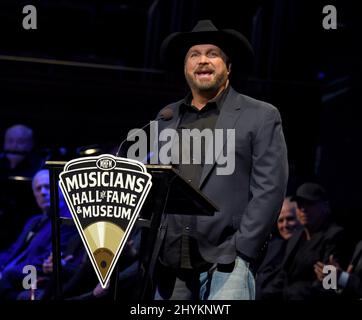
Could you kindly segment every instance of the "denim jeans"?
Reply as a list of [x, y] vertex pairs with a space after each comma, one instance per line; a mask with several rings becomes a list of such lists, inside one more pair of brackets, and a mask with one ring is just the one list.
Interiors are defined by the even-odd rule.
[[255, 300], [255, 282], [254, 277], [249, 267], [249, 263], [245, 261], [241, 258], [237, 257], [232, 270], [223, 270], [220, 266], [211, 272], [202, 272], [200, 275], [200, 289], [199, 296], [200, 300]]
[[154, 299], [157, 300], [244, 300], [255, 300], [255, 284], [254, 277], [249, 267], [249, 263], [245, 261], [241, 258], [237, 257], [234, 263], [229, 265], [217, 265], [209, 270], [201, 273], [191, 270], [178, 271], [172, 268], [162, 267], [161, 277], [158, 282]]

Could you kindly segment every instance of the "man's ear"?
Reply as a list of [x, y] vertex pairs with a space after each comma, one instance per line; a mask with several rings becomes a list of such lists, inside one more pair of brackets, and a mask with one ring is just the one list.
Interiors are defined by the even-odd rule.
[[232, 73], [231, 72], [231, 69], [232, 65], [233, 64], [229, 63], [228, 68], [228, 74]]

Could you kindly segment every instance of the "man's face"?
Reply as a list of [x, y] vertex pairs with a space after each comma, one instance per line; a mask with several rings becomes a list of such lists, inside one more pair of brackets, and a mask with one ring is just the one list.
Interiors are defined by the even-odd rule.
[[220, 48], [211, 44], [203, 44], [191, 47], [186, 55], [185, 62], [185, 77], [191, 89], [201, 92], [211, 92], [218, 91], [222, 85], [225, 87], [228, 79], [229, 71], [226, 64], [226, 56]]
[[318, 228], [324, 220], [327, 214], [326, 205], [323, 201], [313, 202], [315, 203], [304, 201], [298, 201], [297, 212], [297, 217], [300, 222], [304, 227], [309, 228], [313, 230], [318, 229]]
[[34, 178], [33, 183], [33, 191], [36, 201], [38, 205], [44, 213], [48, 212], [50, 208], [50, 194], [49, 175], [48, 171], [44, 170], [43, 170], [39, 172], [38, 172]]
[[300, 225], [296, 215], [296, 204], [287, 200], [286, 199], [283, 203], [282, 209], [277, 221], [278, 229], [280, 234], [283, 239], [287, 240], [292, 237], [292, 236], [295, 231]]
[[13, 166], [17, 165], [20, 162], [25, 158], [26, 154], [18, 154], [15, 152], [23, 152], [25, 153], [31, 151], [33, 145], [33, 141], [32, 136], [28, 129], [23, 129], [25, 128], [19, 126], [15, 126], [9, 129], [8, 129], [5, 135], [4, 142], [4, 150], [7, 151], [7, 158], [12, 162]]

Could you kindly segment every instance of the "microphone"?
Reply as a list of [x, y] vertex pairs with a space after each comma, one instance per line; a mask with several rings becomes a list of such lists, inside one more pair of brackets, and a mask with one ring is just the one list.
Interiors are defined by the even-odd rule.
[[159, 116], [156, 120], [156, 121], [161, 120], [168, 121], [172, 119], [173, 117], [173, 111], [170, 107], [166, 107], [162, 109]]
[[[172, 119], [173, 117], [173, 110], [169, 107], [165, 107], [160, 111], [159, 115], [154, 121], [165, 120], [163, 121], [168, 121]], [[149, 126], [153, 121], [150, 121], [150, 122], [145, 125], [141, 128], [137, 130], [132, 134], [129, 136], [128, 136], [121, 142], [116, 154], [116, 156], [117, 158], [119, 154], [123, 145], [128, 139], [133, 137], [137, 134], [142, 130]]]

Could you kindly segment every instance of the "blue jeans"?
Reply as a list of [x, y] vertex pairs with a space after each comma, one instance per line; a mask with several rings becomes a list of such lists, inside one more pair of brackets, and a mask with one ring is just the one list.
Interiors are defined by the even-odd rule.
[[255, 300], [255, 282], [254, 277], [249, 267], [249, 263], [245, 261], [241, 258], [237, 257], [232, 270], [222, 270], [221, 268], [217, 268], [212, 272], [202, 272], [200, 275], [200, 287], [199, 296], [200, 300]]
[[180, 271], [162, 266], [161, 276], [158, 282], [155, 295], [155, 300], [242, 300], [255, 300], [255, 284], [254, 277], [249, 267], [249, 263], [245, 261], [241, 258], [237, 257], [234, 264], [226, 265], [216, 265], [207, 271], [199, 273], [193, 270], [186, 270]]

